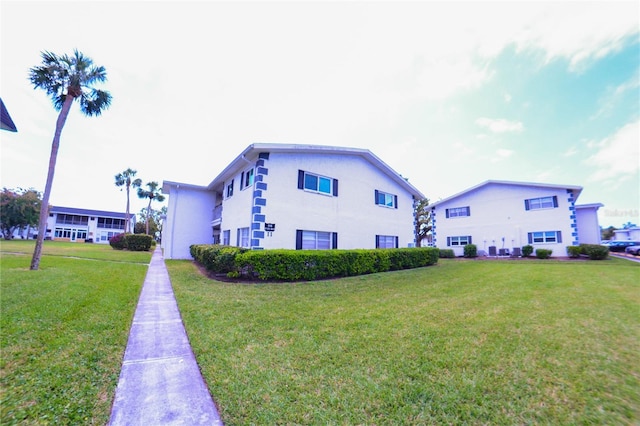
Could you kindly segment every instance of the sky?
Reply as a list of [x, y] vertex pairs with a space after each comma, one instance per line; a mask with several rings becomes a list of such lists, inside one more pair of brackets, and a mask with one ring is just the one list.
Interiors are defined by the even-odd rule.
[[[576, 2], [302, 1], [191, 1], [0, 1], [0, 94], [19, 132], [0, 131], [0, 186], [43, 190], [57, 114], [44, 90], [34, 90], [28, 80], [29, 69], [41, 63], [41, 51], [71, 54], [76, 48], [106, 68], [108, 81], [98, 87], [113, 94], [112, 106], [99, 117], [84, 117], [75, 104], [63, 129], [50, 205], [124, 212], [127, 195], [114, 185], [114, 175], [131, 167], [144, 182], [169, 180], [205, 186], [250, 144], [263, 142], [330, 145], [369, 149], [435, 202], [490, 179], [583, 186], [578, 204], [603, 203], [599, 213], [600, 225], [620, 227], [629, 222], [640, 225], [640, 1]], [[133, 194], [131, 212], [138, 212], [147, 204]]]

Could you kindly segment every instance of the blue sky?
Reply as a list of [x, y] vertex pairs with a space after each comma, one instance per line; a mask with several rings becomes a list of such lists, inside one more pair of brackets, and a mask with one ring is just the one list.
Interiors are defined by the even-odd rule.
[[[430, 2], [368, 2], [364, 1], [296, 2], [243, 1], [41, 2], [3, 0], [0, 6], [0, 94], [20, 132], [0, 132], [0, 185], [43, 190], [56, 114], [44, 92], [32, 90], [27, 79], [29, 68], [40, 63], [40, 50], [68, 53], [77, 48], [107, 69], [109, 81], [103, 86], [113, 94], [113, 106], [99, 118], [86, 118], [74, 107], [63, 132], [51, 201], [54, 205], [123, 211], [126, 197], [113, 184], [113, 175], [131, 166], [145, 182], [168, 180], [206, 185], [250, 143], [265, 142], [336, 145], [371, 149], [434, 202], [490, 179], [577, 185], [584, 187], [579, 204], [601, 202], [600, 225], [618, 227], [629, 221], [640, 225], [640, 4], [636, 2]], [[144, 201], [133, 199], [132, 212], [144, 207]]]

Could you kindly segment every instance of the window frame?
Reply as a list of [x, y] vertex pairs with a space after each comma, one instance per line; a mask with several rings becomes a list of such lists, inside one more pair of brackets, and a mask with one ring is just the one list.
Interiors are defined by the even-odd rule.
[[[305, 192], [316, 193], [322, 195], [338, 197], [338, 179], [323, 175], [302, 170], [298, 170], [298, 189], [304, 190]], [[315, 189], [307, 186], [308, 178], [316, 178]], [[320, 190], [324, 187], [320, 184], [324, 181], [327, 181], [329, 186], [328, 191]]]
[[528, 243], [533, 245], [534, 244], [558, 244], [562, 243], [562, 233], [559, 229], [555, 231], [538, 231], [528, 232]]
[[548, 196], [532, 198], [524, 200], [525, 204], [525, 211], [536, 210], [544, 210], [549, 209], [558, 208], [558, 197], [555, 195], [551, 196]]
[[[472, 241], [472, 236], [468, 235], [464, 236], [453, 236], [447, 237], [447, 247], [463, 247], [468, 244], [473, 244]], [[463, 243], [462, 242], [462, 241], [467, 241]]]
[[462, 207], [456, 207], [448, 208], [445, 210], [445, 214], [446, 218], [453, 218], [470, 217], [470, 206], [464, 206]]
[[[374, 192], [374, 196], [375, 204], [382, 207], [389, 208], [393, 208], [398, 209], [398, 196], [387, 192], [375, 189]], [[381, 204], [381, 197], [385, 197]]]
[[[237, 247], [246, 248], [250, 248], [250, 242], [251, 244], [250, 235], [250, 228], [248, 227], [245, 227], [241, 228], [237, 228]], [[247, 243], [244, 246], [243, 243]], [[246, 232], [246, 236], [245, 235], [245, 230]]]
[[[338, 234], [335, 232], [308, 230], [302, 230], [298, 229], [296, 232], [296, 250], [321, 250], [338, 249]], [[322, 242], [328, 242], [328, 247], [318, 247], [319, 238], [318, 237], [321, 233], [323, 237], [327, 237], [329, 239], [323, 238]], [[308, 242], [312, 240], [314, 241], [313, 247], [309, 247]]]
[[375, 244], [376, 249], [380, 249], [397, 248], [399, 247], [399, 240], [398, 236], [388, 235], [376, 235]]
[[234, 179], [233, 179], [226, 185], [225, 186], [225, 198], [227, 199], [232, 197], [233, 196], [234, 188]]
[[222, 245], [230, 246], [230, 230], [223, 230], [222, 233]]
[[255, 168], [251, 168], [247, 170], [242, 172], [240, 180], [240, 190], [243, 190], [249, 187], [253, 186], [253, 185], [255, 181]]

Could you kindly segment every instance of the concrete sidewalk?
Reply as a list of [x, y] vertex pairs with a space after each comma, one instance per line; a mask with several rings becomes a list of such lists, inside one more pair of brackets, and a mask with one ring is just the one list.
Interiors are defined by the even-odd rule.
[[199, 370], [185, 331], [161, 251], [159, 246], [154, 252], [143, 286], [132, 324], [109, 423], [112, 425], [222, 425], [217, 409]]

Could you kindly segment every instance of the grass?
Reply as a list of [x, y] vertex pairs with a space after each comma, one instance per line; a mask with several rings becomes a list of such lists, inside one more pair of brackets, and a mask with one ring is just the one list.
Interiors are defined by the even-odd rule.
[[34, 241], [0, 241], [1, 294], [0, 379], [0, 424], [105, 424], [108, 420], [130, 325], [151, 254], [114, 251], [108, 245], [68, 243], [46, 241], [39, 271], [30, 271], [29, 267]]
[[640, 265], [619, 258], [602, 261], [472, 261], [442, 260], [434, 267], [309, 283], [245, 285], [216, 282], [202, 276], [190, 261], [167, 261], [176, 296], [198, 362], [226, 424], [638, 424], [640, 420]]

